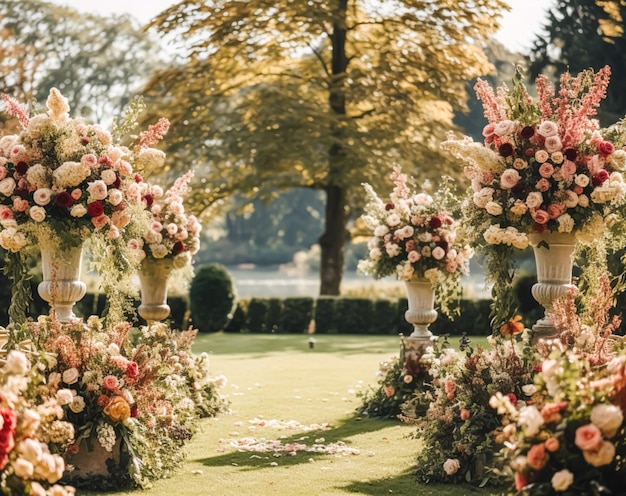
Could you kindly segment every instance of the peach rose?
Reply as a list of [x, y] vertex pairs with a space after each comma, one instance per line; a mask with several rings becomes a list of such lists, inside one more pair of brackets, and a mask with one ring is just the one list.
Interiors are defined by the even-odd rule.
[[548, 439], [544, 442], [544, 443], [546, 450], [553, 453], [557, 451], [559, 449], [560, 445], [559, 441], [556, 437], [552, 437]]
[[124, 398], [120, 396], [114, 396], [108, 404], [104, 409], [104, 413], [110, 417], [114, 422], [122, 422], [130, 418], [131, 412], [130, 406]]
[[599, 428], [593, 424], [587, 424], [577, 428], [575, 436], [575, 445], [583, 451], [598, 451], [602, 445], [603, 440], [602, 438], [602, 434]]
[[545, 444], [541, 443], [532, 446], [528, 452], [527, 457], [527, 464], [531, 467], [536, 470], [540, 470], [544, 467], [548, 460], [548, 454], [546, 453]]
[[583, 455], [586, 462], [594, 467], [598, 467], [610, 464], [614, 458], [615, 454], [615, 446], [609, 441], [601, 441], [600, 449], [594, 450], [583, 450]]

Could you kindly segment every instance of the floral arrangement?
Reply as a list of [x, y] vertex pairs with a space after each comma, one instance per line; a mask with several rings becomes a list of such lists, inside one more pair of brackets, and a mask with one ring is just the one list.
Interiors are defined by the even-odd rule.
[[395, 185], [388, 202], [383, 201], [369, 184], [364, 185], [368, 200], [361, 218], [366, 227], [373, 235], [368, 243], [369, 252], [367, 257], [359, 262], [358, 268], [362, 273], [381, 278], [393, 275], [404, 281], [410, 281], [413, 277], [426, 278], [435, 289], [443, 311], [448, 311], [447, 301], [453, 296], [460, 296], [460, 276], [469, 273], [469, 261], [473, 253], [471, 248], [456, 238], [458, 225], [451, 213], [454, 202], [454, 197], [447, 183], [442, 184], [434, 196], [424, 193], [413, 193], [407, 184], [408, 176], [402, 173], [399, 167], [395, 167], [391, 177]]
[[[379, 378], [377, 387], [357, 393], [363, 402], [358, 410], [360, 414], [376, 418], [396, 418], [403, 413], [403, 406], [410, 401], [415, 417], [424, 414], [427, 406], [424, 393], [424, 387], [431, 379], [428, 373], [430, 366], [429, 360], [433, 355], [433, 350], [426, 355], [424, 342], [401, 336], [401, 351], [399, 356], [393, 356], [389, 359], [380, 363], [377, 374]], [[439, 341], [432, 344], [436, 348], [440, 346]], [[445, 338], [441, 345], [445, 347]], [[419, 398], [425, 400], [420, 402]]]
[[[545, 233], [561, 236], [575, 236], [579, 241], [588, 242], [601, 238], [614, 218], [611, 214], [624, 204], [626, 193], [623, 172], [626, 167], [626, 152], [604, 137], [595, 116], [609, 84], [610, 68], [606, 66], [596, 72], [587, 69], [574, 77], [568, 72], [564, 73], [557, 89], [544, 74], [536, 78], [537, 99], [532, 98], [522, 81], [522, 72], [518, 69], [511, 89], [503, 85], [495, 90], [486, 82], [480, 79], [475, 86], [477, 97], [482, 102], [487, 123], [483, 130], [484, 142], [479, 144], [468, 138], [447, 140], [440, 146], [465, 163], [465, 174], [471, 183], [463, 207], [463, 218], [472, 244], [485, 256], [487, 282], [494, 283], [495, 306], [501, 309], [494, 320], [496, 328], [512, 315], [507, 288], [514, 276], [513, 251], [528, 247], [532, 237]], [[541, 237], [532, 242], [540, 245]]]
[[128, 486], [146, 487], [153, 480], [171, 474], [184, 459], [184, 447], [195, 431], [199, 416], [214, 414], [225, 406], [217, 392], [217, 381], [209, 377], [207, 356], [194, 357], [190, 347], [197, 331], [173, 331], [164, 324], [156, 323], [139, 329], [124, 321], [111, 329], [105, 329], [100, 318], [91, 317], [85, 322], [79, 319], [68, 323], [61, 323], [48, 317], [40, 317], [36, 322], [29, 322], [13, 329], [14, 339], [30, 338], [39, 355], [38, 366], [46, 379], [37, 389], [38, 401], [44, 404], [53, 397], [61, 404], [67, 420], [73, 424], [76, 434], [72, 443], [65, 447], [65, 458], [74, 464], [98, 446], [108, 452], [115, 463], [111, 464], [108, 473], [84, 477], [67, 475], [74, 485], [104, 489]]
[[506, 472], [513, 481], [517, 494], [531, 494], [536, 495], [621, 494], [626, 483], [626, 468], [623, 463], [626, 452], [626, 428], [624, 421], [626, 402], [626, 383], [624, 379], [626, 368], [626, 349], [622, 340], [612, 336], [620, 320], [606, 317], [611, 304], [611, 289], [606, 276], [603, 280], [604, 291], [595, 297], [595, 304], [589, 315], [577, 317], [573, 294], [561, 299], [556, 303], [554, 319], [561, 333], [558, 338], [543, 344], [537, 350], [538, 371], [526, 387], [530, 394], [527, 402], [512, 403], [507, 396], [497, 393], [489, 402], [502, 416], [502, 426], [498, 435], [506, 442], [502, 453], [507, 463]]
[[[530, 380], [532, 365], [527, 353], [529, 336], [517, 319], [504, 325], [501, 333], [489, 338], [490, 348], [475, 348], [465, 341], [463, 353], [447, 346], [436, 353], [432, 349], [430, 356], [425, 357], [431, 364], [428, 372], [432, 379], [424, 391], [429, 402], [425, 415], [416, 415], [415, 407], [410, 400], [403, 407], [405, 421], [417, 426], [415, 437], [421, 441], [422, 447], [416, 463], [417, 478], [423, 482], [470, 483], [481, 486], [490, 483], [498, 485], [504, 480], [497, 472], [499, 462], [498, 455], [503, 442], [495, 433], [501, 423], [499, 415], [488, 404], [494, 392], [501, 392], [515, 402], [524, 396], [523, 388]], [[412, 401], [420, 405], [424, 404], [424, 397], [418, 396]]]
[[189, 183], [193, 176], [192, 170], [177, 179], [171, 187], [165, 192], [160, 186], [143, 182], [141, 190], [141, 197], [147, 208], [147, 216], [139, 217], [139, 225], [131, 232], [137, 236], [132, 237], [128, 243], [131, 251], [140, 262], [146, 259], [161, 260], [165, 259], [172, 260], [173, 268], [183, 268], [191, 263], [191, 256], [199, 250], [199, 236], [201, 229], [201, 225], [195, 216], [186, 213], [183, 203], [184, 197], [189, 191]]
[[75, 488], [59, 484], [65, 469], [65, 463], [61, 456], [50, 451], [48, 443], [55, 443], [62, 446], [66, 445], [73, 439], [74, 433], [73, 425], [63, 420], [63, 410], [54, 396], [44, 403], [37, 404], [31, 400], [33, 391], [43, 380], [37, 368], [32, 366], [25, 352], [14, 350], [9, 352], [0, 371], [0, 474], [0, 490], [4, 495], [17, 496], [27, 494], [38, 496], [52, 495], [59, 496], [70, 496], [75, 494]]
[[[62, 250], [83, 245], [87, 240], [92, 256], [92, 267], [100, 272], [105, 292], [134, 292], [130, 279], [134, 269], [128, 266], [123, 233], [131, 221], [145, 209], [141, 194], [142, 177], [134, 171], [164, 163], [165, 153], [151, 147], [168, 131], [169, 123], [164, 119], [140, 134], [138, 142], [132, 149], [121, 144], [121, 136], [114, 135], [132, 124], [123, 121], [112, 133], [99, 124], [90, 124], [78, 118], [70, 118], [68, 101], [57, 89], [52, 88], [46, 103], [47, 110], [29, 117], [28, 109], [6, 95], [2, 95], [6, 112], [17, 119], [22, 127], [21, 133], [0, 137], [0, 247], [6, 251], [8, 274], [13, 280], [13, 300], [10, 312], [13, 322], [25, 321], [24, 310], [31, 295], [26, 283], [29, 257], [38, 255], [38, 248], [44, 246]], [[127, 294], [109, 294], [111, 316], [121, 317], [127, 309], [120, 302]]]

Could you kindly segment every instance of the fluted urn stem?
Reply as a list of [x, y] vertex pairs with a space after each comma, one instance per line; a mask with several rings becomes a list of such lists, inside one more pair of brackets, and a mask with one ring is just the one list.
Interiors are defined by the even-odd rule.
[[434, 309], [434, 299], [435, 301], [434, 289], [429, 281], [423, 278], [415, 278], [409, 281], [405, 281], [407, 291], [408, 305], [408, 309], [405, 313], [405, 318], [408, 323], [412, 324], [414, 329], [409, 338], [425, 342], [429, 342], [435, 338], [429, 329], [429, 325], [437, 320], [438, 313]]

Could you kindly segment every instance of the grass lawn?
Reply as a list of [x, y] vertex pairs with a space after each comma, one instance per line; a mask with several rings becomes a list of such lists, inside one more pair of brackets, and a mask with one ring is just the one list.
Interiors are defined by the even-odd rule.
[[[357, 336], [317, 335], [315, 348], [310, 350], [305, 335], [289, 335], [223, 334], [198, 335], [194, 351], [211, 353], [213, 375], [227, 375], [228, 383], [223, 392], [230, 399], [232, 412], [202, 421], [202, 429], [189, 444], [187, 461], [175, 477], [154, 482], [151, 489], [128, 492], [107, 493], [122, 495], [244, 496], [287, 495], [291, 496], [390, 495], [436, 495], [499, 494], [470, 487], [438, 485], [418, 485], [412, 475], [412, 465], [420, 446], [410, 436], [414, 428], [398, 422], [359, 418], [354, 411], [361, 403], [355, 392], [375, 383], [378, 363], [399, 351], [399, 338], [394, 336]], [[242, 440], [249, 437], [293, 443], [330, 445], [341, 442], [348, 448], [359, 449], [358, 454], [334, 454], [299, 451], [293, 457], [286, 453], [238, 451], [223, 440]], [[295, 429], [271, 426], [273, 420], [298, 422]], [[330, 424], [327, 430], [305, 430], [315, 424]], [[80, 490], [77, 494], [98, 494]]]

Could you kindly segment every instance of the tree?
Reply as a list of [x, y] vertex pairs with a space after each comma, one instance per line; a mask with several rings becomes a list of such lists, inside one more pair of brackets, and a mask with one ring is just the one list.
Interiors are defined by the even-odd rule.
[[280, 189], [307, 187], [325, 191], [325, 231], [321, 237], [321, 294], [339, 294], [351, 208], [362, 196], [361, 182], [376, 184], [387, 178], [394, 162], [422, 178], [438, 178], [450, 163], [437, 146], [452, 127], [453, 110], [465, 108], [467, 97], [464, 82], [492, 70], [480, 46], [497, 28], [498, 13], [507, 7], [502, 0], [439, 1], [405, 0], [394, 3], [351, 0], [224, 0], [218, 1], [184, 0], [159, 15], [151, 25], [164, 35], [183, 42], [184, 62], [156, 75], [144, 90], [147, 104], [158, 103], [154, 111], [169, 118], [172, 124], [166, 150], [175, 163], [196, 167], [203, 180], [198, 191], [207, 209], [235, 192], [261, 198]]
[[589, 68], [597, 70], [606, 65], [610, 65], [612, 74], [606, 100], [599, 114], [603, 125], [609, 125], [626, 114], [626, 38], [624, 34], [624, 19], [626, 19], [626, 4], [620, 0], [558, 0], [553, 8], [549, 10], [547, 23], [544, 27], [545, 33], [537, 37], [532, 47], [529, 77], [534, 80], [539, 73], [548, 72], [558, 75], [568, 70], [574, 74]]
[[45, 101], [51, 87], [57, 87], [69, 100], [70, 107], [84, 116], [97, 121], [118, 114], [129, 99], [129, 95], [137, 91], [159, 65], [163, 65], [165, 58], [157, 43], [129, 16], [104, 17], [80, 13], [70, 8], [38, 0], [0, 0], [0, 55], [4, 55], [0, 67], [0, 92], [5, 92], [23, 101], [34, 99], [40, 102]]

